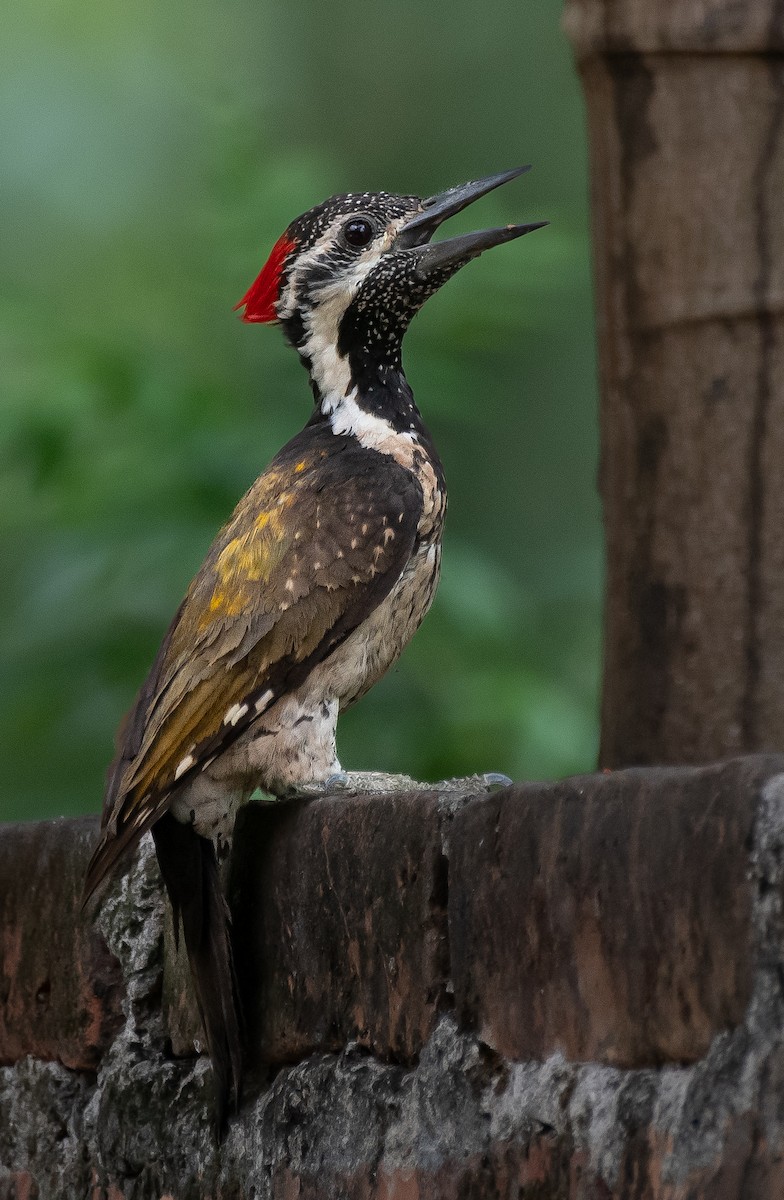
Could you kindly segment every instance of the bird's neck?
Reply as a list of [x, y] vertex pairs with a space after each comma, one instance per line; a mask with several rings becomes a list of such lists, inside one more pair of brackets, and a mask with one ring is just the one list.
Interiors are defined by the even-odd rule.
[[312, 378], [317, 412], [330, 423], [335, 433], [357, 433], [374, 430], [378, 436], [400, 435], [419, 438], [426, 430], [410, 387], [402, 369], [379, 364], [377, 370], [364, 372], [358, 377], [352, 373], [343, 389], [322, 390]]
[[334, 347], [329, 347], [324, 353], [303, 356], [303, 362], [309, 372], [316, 408], [314, 421], [327, 421], [334, 433], [352, 435], [369, 447], [377, 448], [391, 437], [430, 443], [430, 437], [414, 399], [413, 393], [404, 373], [399, 354], [381, 361], [358, 354], [339, 354]]
[[304, 309], [287, 321], [287, 336], [297, 350], [310, 378], [316, 406], [313, 422], [327, 422], [335, 433], [353, 435], [365, 445], [374, 448], [389, 445], [389, 439], [419, 442], [430, 448], [432, 444], [403, 370], [401, 347], [404, 324], [398, 328], [378, 315], [365, 314], [362, 323], [346, 319], [346, 297], [338, 297], [334, 302], [322, 303], [308, 310]]

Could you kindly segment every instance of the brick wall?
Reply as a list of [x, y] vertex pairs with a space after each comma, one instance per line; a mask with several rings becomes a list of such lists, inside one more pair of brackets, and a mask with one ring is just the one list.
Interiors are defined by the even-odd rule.
[[91, 819], [0, 827], [0, 1200], [190, 1198], [452, 1200], [488, 1197], [585, 1200], [781, 1200], [784, 1188], [784, 761], [771, 755], [684, 770], [634, 770], [456, 800], [436, 793], [248, 808], [242, 815], [228, 876], [251, 1069], [243, 1105], [220, 1148], [210, 1133], [209, 1075], [149, 846], [144, 845], [132, 872], [107, 895], [96, 927], [78, 913], [81, 878], [97, 824]]

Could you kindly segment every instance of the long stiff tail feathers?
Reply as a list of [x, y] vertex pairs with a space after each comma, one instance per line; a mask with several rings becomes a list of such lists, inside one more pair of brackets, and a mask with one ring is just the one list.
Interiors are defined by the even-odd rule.
[[127, 861], [143, 836], [160, 816], [163, 807], [147, 811], [143, 820], [138, 820], [124, 825], [115, 830], [104, 828], [93, 852], [86, 871], [82, 897], [82, 910], [86, 909], [94, 895], [118, 867], [124, 869], [123, 863]]
[[219, 1134], [223, 1131], [228, 1108], [236, 1111], [239, 1103], [242, 1071], [242, 1043], [237, 991], [230, 937], [230, 916], [222, 889], [216, 853], [212, 841], [197, 834], [192, 826], [180, 823], [167, 812], [151, 827], [162, 876], [172, 905], [176, 940], [181, 922], [199, 1010], [204, 1027], [213, 1069], [217, 1126]]
[[213, 1067], [216, 1121], [219, 1136], [224, 1129], [228, 1109], [236, 1110], [239, 1104], [242, 1072], [242, 1042], [238, 999], [230, 936], [230, 914], [223, 894], [215, 849], [212, 841], [197, 834], [192, 826], [180, 823], [166, 811], [161, 816], [157, 810], [149, 820], [134, 827], [127, 827], [117, 836], [104, 832], [95, 849], [87, 869], [82, 903], [83, 909], [119, 863], [128, 856], [148, 828], [152, 831], [160, 870], [172, 906], [175, 941], [179, 945], [179, 931], [182, 926], [198, 1006]]

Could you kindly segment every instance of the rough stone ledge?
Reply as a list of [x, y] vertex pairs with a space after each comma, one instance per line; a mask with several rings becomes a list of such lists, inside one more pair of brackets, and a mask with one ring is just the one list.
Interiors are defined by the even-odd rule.
[[84, 873], [99, 826], [95, 818], [0, 825], [0, 1063], [13, 1062], [27, 1054], [44, 1059], [56, 1059], [73, 1069], [94, 1070], [122, 1024], [123, 979], [119, 962], [109, 953], [105, 941], [91, 919], [79, 911]]
[[[248, 810], [230, 874], [251, 1041], [259, 1060], [273, 1050], [278, 1072], [250, 1092], [220, 1149], [209, 1134], [208, 1069], [203, 1058], [173, 1058], [178, 1006], [161, 1011], [163, 910], [155, 861], [146, 845], [134, 870], [107, 898], [99, 921], [108, 963], [121, 964], [122, 1027], [100, 1043], [89, 1071], [66, 1067], [54, 1040], [19, 1057], [29, 1035], [17, 1007], [5, 1005], [0, 1083], [0, 1198], [268, 1198], [568, 1197], [572, 1200], [779, 1200], [784, 1192], [784, 759], [758, 757], [684, 771], [642, 770], [511, 789], [455, 804], [434, 795]], [[25, 913], [13, 846], [21, 827], [0, 832], [4, 981], [22, 975], [47, 926]], [[7, 956], [9, 912], [24, 934], [15, 972]], [[24, 860], [27, 888], [50, 886], [34, 861]], [[66, 822], [56, 837], [66, 859], [70, 825]], [[168, 962], [169, 991], [177, 992], [176, 963]], [[40, 825], [23, 834], [48, 841]]]

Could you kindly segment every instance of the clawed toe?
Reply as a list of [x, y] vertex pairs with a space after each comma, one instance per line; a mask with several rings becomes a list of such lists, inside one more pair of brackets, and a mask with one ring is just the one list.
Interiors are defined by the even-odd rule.
[[484, 791], [493, 792], [512, 785], [514, 780], [502, 773], [490, 772], [487, 773], [443, 780], [426, 786], [434, 790], [449, 793], [470, 794]]
[[354, 796], [362, 794], [389, 794], [414, 791], [431, 791], [466, 794], [484, 791], [493, 792], [512, 785], [513, 780], [503, 773], [493, 772], [443, 780], [433, 783], [421, 782], [408, 775], [389, 774], [382, 772], [350, 772], [340, 771], [323, 780], [306, 781], [293, 786], [279, 795], [281, 800], [311, 799], [333, 796]]
[[512, 786], [513, 780], [503, 773], [489, 772], [479, 777], [485, 789], [489, 791], [496, 791], [506, 787]]

